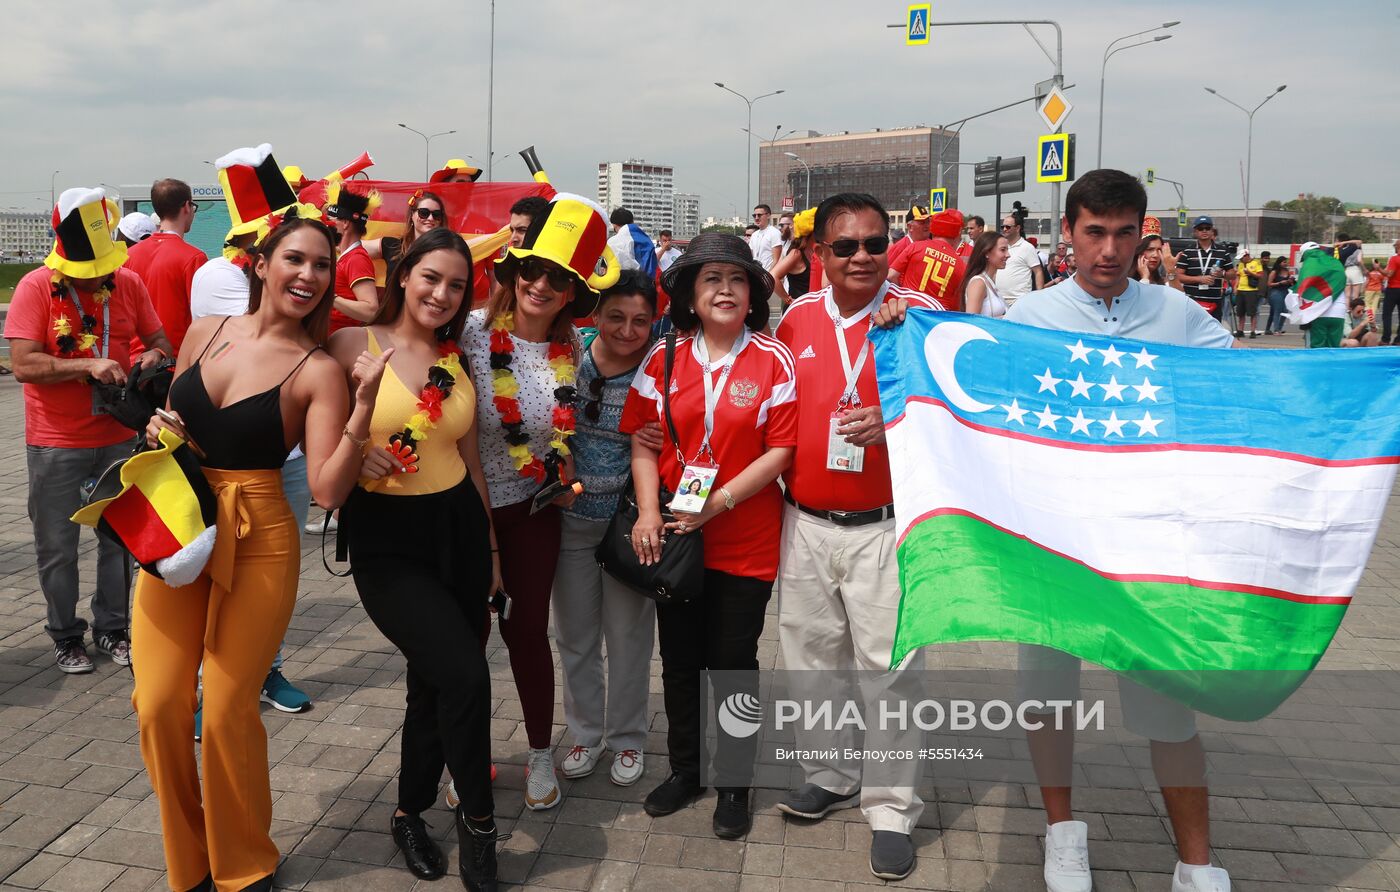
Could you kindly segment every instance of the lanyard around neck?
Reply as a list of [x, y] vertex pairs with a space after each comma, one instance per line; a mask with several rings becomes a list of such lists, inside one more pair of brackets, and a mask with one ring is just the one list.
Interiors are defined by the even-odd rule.
[[[111, 296], [106, 300], [100, 301], [103, 313], [100, 358], [104, 359], [108, 358], [110, 308]], [[70, 301], [73, 305], [78, 317], [80, 327], [84, 314], [80, 301], [74, 288], [70, 283], [67, 288]]]
[[[710, 444], [714, 429], [715, 414], [720, 396], [723, 392], [734, 365], [748, 341], [749, 332], [746, 327], [741, 332], [728, 354], [716, 363], [710, 361], [707, 347], [702, 330], [696, 337], [696, 345], [702, 365], [701, 366], [705, 405], [704, 422], [704, 439], [696, 455], [696, 461], [708, 452], [713, 457]], [[713, 381], [711, 376], [713, 369], [723, 366], [717, 383]]]
[[[858, 407], [862, 405], [858, 392], [858, 381], [870, 351], [870, 343], [868, 338], [864, 339], [855, 364], [852, 365], [846, 340], [844, 326], [838, 311], [831, 315], [843, 371], [845, 375], [845, 382], [838, 405], [838, 411], [853, 406]], [[885, 298], [888, 288], [888, 283], [883, 283], [871, 303], [866, 309], [867, 332], [872, 324], [874, 314]]]

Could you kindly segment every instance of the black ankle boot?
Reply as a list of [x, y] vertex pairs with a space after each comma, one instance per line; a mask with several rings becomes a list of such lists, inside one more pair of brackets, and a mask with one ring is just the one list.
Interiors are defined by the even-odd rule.
[[752, 821], [751, 812], [750, 791], [746, 789], [739, 790], [727, 789], [718, 791], [716, 806], [712, 821], [712, 828], [715, 835], [722, 839], [738, 839], [746, 835], [750, 830]]
[[212, 875], [209, 875], [197, 885], [191, 888], [188, 892], [213, 892], [214, 888], [212, 877]]
[[[244, 888], [241, 892], [272, 892], [275, 874], [268, 875]], [[211, 889], [212, 887], [212, 879], [211, 881]]]
[[439, 846], [429, 835], [427, 826], [419, 815], [396, 815], [391, 818], [391, 834], [394, 841], [403, 854], [407, 867], [416, 877], [426, 880], [434, 880], [443, 876], [445, 860]]
[[459, 873], [464, 886], [469, 892], [496, 892], [498, 867], [497, 856], [497, 843], [510, 839], [510, 834], [499, 834], [493, 818], [489, 817], [480, 822], [469, 818], [461, 805], [456, 808], [456, 822], [459, 846]]

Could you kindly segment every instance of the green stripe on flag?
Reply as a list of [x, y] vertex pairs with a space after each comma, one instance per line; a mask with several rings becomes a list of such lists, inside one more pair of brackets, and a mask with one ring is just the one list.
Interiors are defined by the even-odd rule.
[[1224, 591], [1182, 583], [1117, 581], [976, 518], [953, 514], [930, 517], [912, 527], [898, 549], [902, 597], [892, 661], [895, 666], [912, 650], [928, 644], [976, 641], [1011, 641], [1050, 646], [1122, 674], [1199, 710], [1233, 721], [1249, 721], [1268, 715], [1301, 684], [1328, 646], [1346, 611], [1346, 605], [1304, 603], [1241, 591]]

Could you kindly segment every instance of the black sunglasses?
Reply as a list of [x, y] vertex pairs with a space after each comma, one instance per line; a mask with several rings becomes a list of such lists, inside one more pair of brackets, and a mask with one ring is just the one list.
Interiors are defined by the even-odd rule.
[[851, 239], [841, 239], [831, 242], [819, 242], [830, 248], [834, 255], [839, 258], [849, 258], [853, 256], [863, 247], [867, 253], [874, 257], [887, 253], [890, 242], [889, 236], [873, 236], [863, 240]]
[[421, 207], [417, 207], [414, 212], [418, 219], [422, 220], [435, 219], [442, 222], [446, 217], [442, 209], [432, 209]]
[[596, 377], [590, 380], [588, 387], [590, 398], [584, 405], [584, 415], [589, 421], [597, 422], [601, 414], [601, 399], [605, 380], [601, 377]]
[[519, 274], [522, 281], [533, 282], [542, 277], [546, 278], [548, 286], [554, 290], [561, 292], [566, 290], [572, 280], [568, 273], [558, 266], [533, 257], [529, 257], [522, 261], [519, 268]]

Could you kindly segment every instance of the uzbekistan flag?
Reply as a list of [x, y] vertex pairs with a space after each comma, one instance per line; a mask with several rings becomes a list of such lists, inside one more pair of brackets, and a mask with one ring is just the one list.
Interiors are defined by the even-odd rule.
[[1299, 686], [1330, 644], [1365, 566], [1395, 477], [1400, 441], [1400, 368], [1387, 351], [1207, 350], [1047, 330], [967, 314], [913, 310], [902, 327], [872, 334], [893, 476], [902, 596], [893, 658], [896, 665], [914, 648], [940, 642], [1007, 641], [1050, 646], [1112, 670], [1203, 711], [1232, 720], [1253, 720], [1271, 712]]

